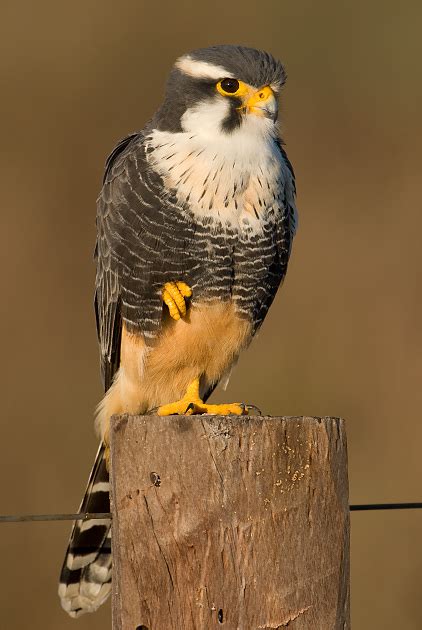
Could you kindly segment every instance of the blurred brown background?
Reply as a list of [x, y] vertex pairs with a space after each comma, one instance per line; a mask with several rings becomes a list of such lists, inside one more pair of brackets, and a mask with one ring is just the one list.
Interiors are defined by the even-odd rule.
[[[192, 48], [227, 42], [266, 48], [285, 61], [289, 77], [282, 101], [283, 132], [298, 179], [300, 225], [287, 280], [254, 346], [243, 356], [229, 387], [229, 399], [249, 399], [271, 414], [342, 415], [348, 422], [351, 502], [421, 500], [422, 321], [421, 180], [422, 85], [420, 81], [422, 4], [416, 1], [301, 1], [261, 0], [155, 3], [126, 0], [92, 0], [21, 2], [1, 1], [0, 109], [1, 133], [1, 374], [0, 513], [70, 512], [78, 506], [97, 445], [92, 426], [93, 409], [101, 394], [92, 299], [95, 202], [105, 157], [119, 138], [143, 126], [161, 100], [164, 80], [175, 57]], [[354, 630], [416, 630], [422, 628], [422, 584], [421, 511], [352, 514], [352, 609]], [[68, 537], [70, 523], [0, 524], [0, 626], [9, 630], [110, 629], [109, 605], [93, 615], [72, 621], [60, 608], [56, 593], [57, 579]]]

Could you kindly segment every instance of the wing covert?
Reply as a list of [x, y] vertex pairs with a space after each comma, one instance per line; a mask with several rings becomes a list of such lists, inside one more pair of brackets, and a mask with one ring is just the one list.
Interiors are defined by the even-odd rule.
[[121, 289], [118, 268], [113, 260], [111, 248], [110, 216], [116, 204], [117, 200], [113, 192], [113, 181], [123, 173], [123, 157], [134, 139], [138, 138], [138, 134], [131, 134], [119, 142], [106, 161], [102, 190], [97, 201], [97, 238], [94, 255], [97, 266], [94, 303], [96, 317], [97, 333], [100, 347], [101, 363], [101, 370], [105, 391], [109, 389], [120, 362], [120, 346], [122, 322], [121, 303]]

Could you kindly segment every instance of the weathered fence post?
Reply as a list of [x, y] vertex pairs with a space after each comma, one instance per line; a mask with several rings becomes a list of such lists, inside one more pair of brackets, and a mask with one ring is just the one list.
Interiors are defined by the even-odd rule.
[[346, 441], [343, 421], [335, 418], [186, 416], [158, 417], [119, 416], [112, 419], [112, 471], [113, 630], [210, 630], [224, 627], [228, 630], [273, 630], [287, 627], [293, 630], [349, 630], [349, 520]]

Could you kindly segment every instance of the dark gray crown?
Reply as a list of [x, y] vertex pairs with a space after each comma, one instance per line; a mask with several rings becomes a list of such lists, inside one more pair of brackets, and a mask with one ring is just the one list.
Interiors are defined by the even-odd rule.
[[273, 84], [277, 84], [281, 87], [285, 83], [286, 75], [283, 65], [270, 54], [264, 51], [237, 45], [220, 45], [211, 47], [194, 50], [188, 56], [195, 60], [206, 62], [224, 67], [227, 71], [235, 77], [249, 84], [258, 88], [265, 85]]

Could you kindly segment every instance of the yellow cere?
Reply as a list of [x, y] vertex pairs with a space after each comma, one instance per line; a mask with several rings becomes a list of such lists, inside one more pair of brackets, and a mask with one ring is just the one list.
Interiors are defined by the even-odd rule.
[[265, 102], [273, 97], [274, 97], [274, 92], [268, 85], [256, 91], [251, 94], [250, 98], [246, 101], [246, 106], [250, 108]]

